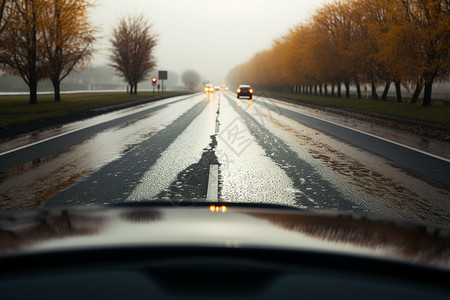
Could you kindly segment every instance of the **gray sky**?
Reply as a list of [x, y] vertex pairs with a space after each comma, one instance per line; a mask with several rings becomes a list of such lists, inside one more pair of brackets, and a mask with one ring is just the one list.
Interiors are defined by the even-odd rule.
[[93, 23], [100, 29], [103, 38], [97, 43], [98, 52], [92, 64], [97, 65], [107, 63], [108, 41], [113, 28], [121, 17], [143, 13], [153, 25], [154, 33], [159, 34], [159, 42], [155, 51], [158, 62], [157, 70], [177, 71], [180, 75], [184, 71], [190, 69], [196, 70], [204, 80], [209, 80], [213, 83], [220, 83], [231, 68], [246, 61], [259, 51], [269, 48], [274, 40], [286, 33], [296, 24], [308, 21], [315, 10], [325, 4], [329, 0], [96, 0], [96, 7], [91, 15]]

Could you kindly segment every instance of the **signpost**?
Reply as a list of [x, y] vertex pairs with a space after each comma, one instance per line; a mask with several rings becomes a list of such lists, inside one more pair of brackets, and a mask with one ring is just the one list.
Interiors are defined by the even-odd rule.
[[167, 80], [168, 78], [168, 71], [159, 71], [158, 73], [158, 77], [162, 82], [162, 95], [164, 92], [164, 80]]

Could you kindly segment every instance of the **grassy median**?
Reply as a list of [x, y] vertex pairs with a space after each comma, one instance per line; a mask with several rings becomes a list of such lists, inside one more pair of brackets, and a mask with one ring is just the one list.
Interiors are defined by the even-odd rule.
[[360, 99], [354, 98], [341, 98], [287, 93], [263, 92], [272, 97], [289, 99], [295, 101], [304, 102], [329, 106], [356, 110], [362, 112], [369, 112], [410, 119], [417, 120], [450, 124], [450, 107], [447, 103], [449, 101], [433, 101], [431, 107], [423, 107], [419, 104], [414, 104], [408, 103], [408, 99], [405, 99], [405, 103], [398, 103], [391, 99], [387, 101], [375, 100], [367, 98]]
[[[6, 128], [11, 125], [16, 124], [22, 124], [31, 121], [51, 117], [64, 115], [69, 113], [83, 111], [91, 109], [130, 101], [139, 99], [152, 98], [154, 92], [140, 92], [136, 95], [128, 95], [123, 92], [108, 92], [106, 93], [91, 93], [69, 94], [61, 94], [61, 102], [53, 102], [53, 95], [38, 95], [38, 103], [34, 105], [29, 105], [29, 95], [11, 96], [0, 96], [0, 128]], [[180, 94], [180, 92], [165, 92], [164, 95], [173, 95]]]

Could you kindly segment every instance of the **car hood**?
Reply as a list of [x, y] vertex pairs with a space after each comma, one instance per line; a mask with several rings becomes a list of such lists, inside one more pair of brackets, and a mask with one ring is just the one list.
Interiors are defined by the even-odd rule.
[[315, 212], [284, 208], [262, 207], [248, 207], [240, 205], [210, 203], [186, 207], [144, 204], [114, 207], [81, 207], [40, 209], [0, 213], [0, 256], [21, 255], [29, 253], [112, 247], [203, 247], [252, 248], [318, 251], [349, 255], [357, 255], [408, 262], [450, 270], [450, 236], [448, 227], [431, 227], [426, 225], [379, 219], [358, 214], [341, 212]]

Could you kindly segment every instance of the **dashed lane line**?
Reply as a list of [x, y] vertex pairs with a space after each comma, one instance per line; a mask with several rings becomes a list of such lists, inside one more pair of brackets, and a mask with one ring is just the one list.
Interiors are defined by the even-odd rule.
[[218, 202], [218, 165], [210, 165], [207, 194], [206, 201], [211, 202]]

